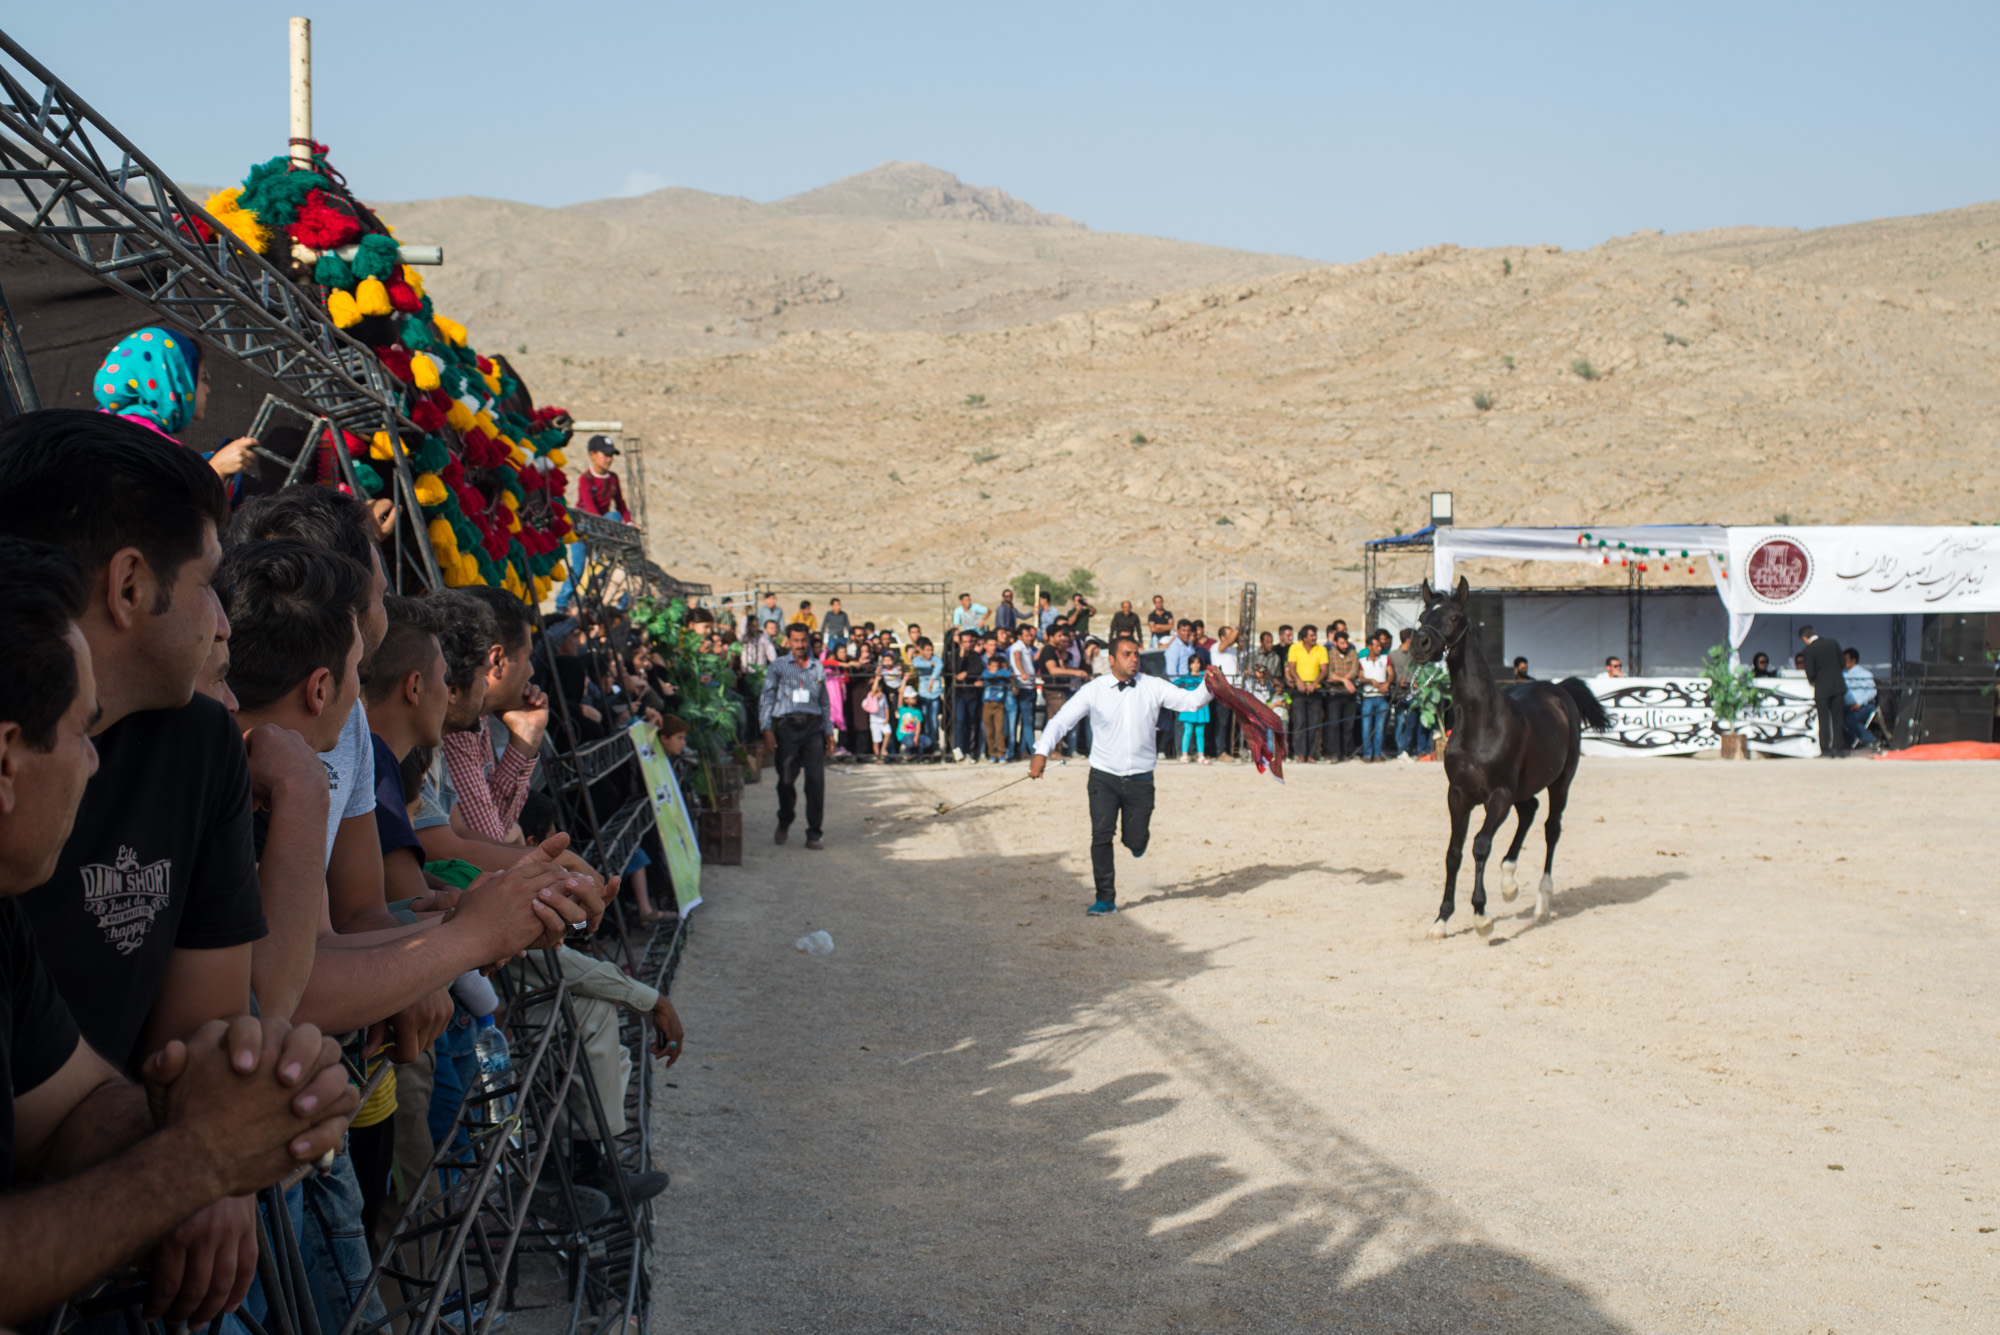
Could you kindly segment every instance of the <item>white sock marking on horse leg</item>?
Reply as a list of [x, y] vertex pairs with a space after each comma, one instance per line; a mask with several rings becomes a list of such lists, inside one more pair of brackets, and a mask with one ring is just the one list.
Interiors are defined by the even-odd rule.
[[1516, 861], [1503, 861], [1500, 865], [1499, 887], [1501, 900], [1512, 903], [1518, 895], [1517, 865]]
[[1545, 873], [1542, 878], [1538, 887], [1535, 917], [1538, 922], [1551, 916], [1552, 911], [1553, 882], [1551, 874]]
[[1432, 924], [1428, 932], [1428, 938], [1435, 940], [1442, 940], [1446, 934], [1446, 924], [1441, 918]]
[[1477, 934], [1483, 937], [1490, 936], [1494, 929], [1494, 923], [1492, 919], [1483, 913], [1476, 913], [1473, 920], [1473, 924]]

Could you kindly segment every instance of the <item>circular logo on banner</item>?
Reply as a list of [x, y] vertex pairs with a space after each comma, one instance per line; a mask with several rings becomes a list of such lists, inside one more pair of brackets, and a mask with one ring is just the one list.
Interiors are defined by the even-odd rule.
[[1812, 573], [1811, 557], [1801, 543], [1787, 537], [1775, 536], [1762, 541], [1750, 551], [1744, 572], [1744, 578], [1750, 590], [1765, 602], [1782, 603], [1797, 597], [1809, 584]]

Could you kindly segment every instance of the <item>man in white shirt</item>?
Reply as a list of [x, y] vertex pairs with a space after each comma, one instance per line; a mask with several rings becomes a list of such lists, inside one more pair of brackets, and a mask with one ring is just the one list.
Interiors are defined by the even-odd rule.
[[1087, 716], [1092, 731], [1088, 791], [1092, 825], [1092, 864], [1096, 898], [1086, 911], [1094, 916], [1116, 912], [1113, 843], [1122, 820], [1122, 841], [1135, 857], [1145, 854], [1155, 797], [1156, 727], [1160, 709], [1195, 710], [1206, 706], [1212, 697], [1206, 683], [1189, 690], [1173, 686], [1164, 679], [1139, 674], [1139, 645], [1129, 637], [1118, 637], [1111, 646], [1111, 674], [1090, 679], [1048, 722], [1030, 760], [1029, 777], [1039, 779], [1055, 746]]

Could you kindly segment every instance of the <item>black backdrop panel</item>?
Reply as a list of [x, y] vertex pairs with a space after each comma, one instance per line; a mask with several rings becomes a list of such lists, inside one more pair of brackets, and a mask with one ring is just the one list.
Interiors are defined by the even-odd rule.
[[[0, 232], [0, 282], [19, 329], [35, 384], [44, 407], [95, 408], [90, 380], [113, 346], [132, 330], [160, 322], [153, 311], [83, 272], [34, 241], [11, 232]], [[212, 383], [206, 416], [179, 434], [184, 444], [206, 453], [246, 431], [268, 393], [297, 403], [274, 383], [205, 343], [201, 346]]]

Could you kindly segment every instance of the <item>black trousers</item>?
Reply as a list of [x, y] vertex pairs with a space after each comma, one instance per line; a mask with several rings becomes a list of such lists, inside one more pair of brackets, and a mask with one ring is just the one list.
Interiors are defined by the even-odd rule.
[[1110, 775], [1092, 768], [1087, 787], [1092, 827], [1091, 857], [1096, 900], [1115, 903], [1114, 839], [1122, 816], [1122, 842], [1135, 857], [1143, 855], [1149, 843], [1151, 817], [1155, 802], [1154, 776], [1150, 773], [1123, 777]]
[[826, 720], [818, 714], [790, 714], [772, 720], [776, 740], [777, 786], [779, 802], [778, 825], [789, 828], [797, 814], [795, 786], [802, 768], [804, 772], [806, 807], [806, 833], [809, 838], [821, 837], [824, 812], [826, 746]]
[[1358, 733], [1359, 703], [1357, 695], [1334, 686], [1327, 692], [1324, 705], [1327, 725], [1324, 731], [1326, 753], [1345, 761], [1358, 751]]
[[1820, 754], [1826, 756], [1843, 754], [1848, 748], [1843, 722], [1845, 711], [1843, 694], [1835, 694], [1830, 696], [1816, 697], [1815, 704], [1818, 722], [1818, 738]]
[[1303, 759], [1310, 759], [1323, 745], [1323, 733], [1320, 728], [1325, 700], [1324, 694], [1294, 691], [1292, 697], [1289, 730], [1288, 754]]

